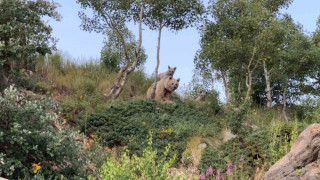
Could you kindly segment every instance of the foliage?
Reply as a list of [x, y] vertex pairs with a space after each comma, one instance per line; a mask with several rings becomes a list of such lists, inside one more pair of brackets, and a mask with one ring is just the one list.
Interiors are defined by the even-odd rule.
[[310, 84], [309, 81], [317, 81], [317, 75], [319, 63], [319, 46], [314, 42], [317, 38], [317, 33], [315, 32], [312, 37], [305, 34], [301, 25], [294, 23], [292, 19], [289, 15], [280, 13], [279, 9], [287, 6], [293, 1], [289, 0], [278, 1], [270, 0], [258, 0], [254, 1], [248, 0], [220, 0], [211, 2], [208, 10], [214, 20], [208, 20], [201, 28], [201, 48], [196, 55], [195, 60], [196, 69], [200, 70], [202, 76], [212, 77], [206, 74], [218, 74], [217, 78], [223, 77], [225, 88], [230, 88], [234, 98], [238, 101], [246, 94], [245, 100], [251, 98], [254, 103], [266, 104], [267, 95], [270, 96], [269, 107], [272, 101], [276, 103], [283, 102], [288, 98], [291, 103], [295, 103], [298, 98], [307, 93], [317, 94], [318, 83]]
[[75, 138], [82, 136], [77, 132], [65, 128], [58, 130], [54, 128], [54, 124], [59, 124], [58, 119], [58, 115], [56, 112], [58, 107], [46, 98], [37, 100], [32, 96], [22, 96], [15, 87], [12, 86], [4, 91], [4, 97], [0, 97], [0, 116], [1, 120], [0, 129], [0, 155], [1, 159], [0, 168], [0, 176], [12, 179], [24, 178], [28, 179], [40, 177], [47, 178], [79, 179], [86, 177], [91, 170], [87, 166], [88, 160], [86, 155], [82, 148], [81, 143], [75, 141]]
[[[109, 30], [105, 33], [107, 36], [107, 40], [105, 40], [105, 44], [101, 51], [101, 58], [100, 60], [102, 64], [114, 71], [119, 71], [121, 67], [125, 65], [126, 59], [123, 48], [124, 48], [122, 44], [121, 40], [114, 32]], [[124, 40], [125, 38], [127, 48], [128, 48], [130, 59], [134, 58], [135, 51], [137, 43], [133, 34], [128, 29], [123, 27], [124, 28], [120, 30], [123, 32]], [[144, 64], [146, 62], [147, 56], [144, 49], [142, 47], [140, 50], [139, 56], [139, 60], [137, 64], [137, 68], [141, 68]]]
[[[65, 55], [58, 53], [59, 54], [49, 55], [44, 58], [39, 58], [37, 62], [36, 70], [32, 78], [27, 78], [23, 81], [19, 81], [24, 88], [30, 83], [30, 90], [43, 93], [50, 93], [51, 96], [61, 104], [63, 117], [67, 119], [70, 124], [82, 124], [81, 119], [77, 118], [81, 115], [94, 112], [98, 109], [108, 106], [109, 102], [105, 97], [108, 89], [110, 89], [113, 84], [112, 79], [116, 76], [115, 72], [102, 66], [98, 63], [92, 62], [88, 62], [84, 64], [78, 64], [71, 62]], [[151, 83], [142, 70], [140, 70], [132, 73], [128, 80], [128, 82], [118, 100], [121, 101], [126, 101], [130, 99], [130, 86], [135, 86], [135, 93], [136, 97], [143, 97]]]
[[[293, 122], [281, 122], [277, 120], [272, 120], [269, 124], [264, 127], [248, 133], [244, 135], [240, 134], [236, 137], [220, 145], [218, 149], [211, 147], [206, 149], [201, 158], [201, 162], [199, 168], [202, 173], [205, 173], [210, 166], [215, 170], [221, 170], [221, 172], [225, 172], [227, 168], [226, 164], [231, 163], [237, 164], [238, 168], [241, 163], [242, 168], [240, 176], [251, 177], [255, 174], [252, 167], [268, 167], [276, 162], [288, 152], [300, 133], [307, 125], [297, 121]], [[244, 162], [240, 162], [238, 161], [243, 158]]]
[[[168, 155], [170, 150], [170, 145], [166, 146], [165, 150], [162, 155], [157, 154], [157, 151], [152, 148], [152, 134], [151, 134], [148, 141], [148, 146], [144, 149], [141, 157], [136, 155], [130, 156], [128, 150], [123, 153], [118, 161], [115, 160], [110, 157], [107, 160], [107, 161], [102, 167], [99, 174], [100, 178], [99, 179], [107, 180], [118, 179], [122, 180], [143, 179], [150, 179], [161, 180], [170, 179], [167, 173], [168, 168], [174, 164], [175, 160], [175, 156], [169, 159]], [[156, 161], [156, 157], [157, 155], [161, 157], [160, 160]], [[89, 177], [90, 180], [92, 180], [95, 178]]]
[[[113, 104], [105, 110], [99, 113], [92, 113], [86, 120], [87, 124], [82, 129], [88, 134], [94, 133], [100, 137], [102, 143], [108, 147], [128, 145], [129, 152], [140, 155], [142, 150], [147, 144], [147, 135], [148, 131], [152, 131], [154, 135], [153, 147], [159, 152], [162, 153], [166, 144], [170, 143], [172, 146], [172, 150], [177, 152], [178, 157], [179, 159], [186, 146], [186, 143], [192, 135], [196, 135], [201, 133], [200, 131], [207, 126], [211, 126], [211, 132], [217, 133], [221, 130], [219, 123], [213, 119], [208, 118], [206, 115], [197, 110], [188, 108], [187, 106], [182, 103], [175, 107], [171, 105], [163, 105], [157, 106], [154, 101], [146, 100], [133, 100], [126, 103]], [[171, 151], [169, 155], [173, 155]]]
[[8, 76], [11, 70], [14, 69], [26, 68], [27, 69], [34, 68], [35, 62], [35, 57], [39, 54], [44, 55], [47, 53], [51, 53], [51, 50], [54, 49], [56, 40], [51, 36], [52, 28], [41, 19], [45, 17], [53, 18], [55, 20], [60, 20], [60, 16], [56, 11], [58, 4], [44, 0], [30, 1], [32, 0], [12, 0], [8, 1], [6, 0], [0, 2], [0, 11], [1, 15], [0, 20], [0, 61], [5, 60], [4, 65], [0, 66], [6, 70], [5, 75]]

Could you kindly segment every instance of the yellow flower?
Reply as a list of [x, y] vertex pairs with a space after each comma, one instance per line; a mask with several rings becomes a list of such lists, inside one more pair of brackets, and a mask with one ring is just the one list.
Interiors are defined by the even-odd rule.
[[35, 163], [32, 164], [32, 165], [34, 172], [35, 175], [41, 168], [41, 166]]
[[171, 129], [163, 129], [162, 127], [162, 131], [166, 133], [170, 133], [170, 134], [174, 132], [173, 129], [169, 128]]
[[64, 117], [63, 122], [66, 123], [67, 121], [66, 117], [65, 119]]
[[145, 125], [146, 125], [146, 122], [143, 121], [142, 124]]
[[80, 100], [84, 97], [81, 95], [80, 98]]

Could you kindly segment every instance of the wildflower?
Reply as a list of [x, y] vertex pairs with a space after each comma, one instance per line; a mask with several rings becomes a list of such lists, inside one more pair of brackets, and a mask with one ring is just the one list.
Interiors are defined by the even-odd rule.
[[228, 169], [232, 169], [232, 163], [228, 163]]
[[64, 117], [63, 122], [66, 123], [67, 121], [66, 117], [65, 119]]
[[200, 180], [205, 180], [206, 176], [205, 178], [205, 175], [201, 174], [200, 176]]
[[166, 129], [162, 128], [162, 131], [166, 133], [170, 133], [170, 134], [174, 132], [170, 127], [170, 129]]
[[209, 177], [210, 175], [208, 171], [206, 173], [206, 177]]
[[237, 165], [235, 163], [233, 168], [236, 170], [237, 169]]
[[240, 162], [243, 162], [244, 160], [244, 158], [242, 156], [240, 159]]
[[213, 169], [210, 165], [210, 167], [207, 172], [208, 172], [209, 175], [212, 175], [213, 173]]
[[217, 178], [215, 179], [220, 180], [221, 178], [221, 171], [219, 170], [217, 170]]
[[146, 122], [144, 121], [141, 123], [144, 125], [146, 125]]
[[35, 175], [41, 168], [41, 166], [35, 163], [32, 164], [32, 165], [34, 172]]
[[226, 175], [229, 177], [231, 174], [231, 169], [228, 168], [226, 172]]

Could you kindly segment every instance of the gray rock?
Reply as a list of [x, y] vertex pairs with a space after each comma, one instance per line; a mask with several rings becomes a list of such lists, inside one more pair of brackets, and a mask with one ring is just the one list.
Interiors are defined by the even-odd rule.
[[206, 143], [202, 143], [198, 145], [198, 148], [201, 149], [201, 150], [206, 148], [207, 146], [207, 144]]
[[[272, 166], [270, 168], [264, 177], [264, 180], [299, 180], [297, 179], [306, 180], [320, 180], [320, 158], [319, 154], [320, 148], [320, 124], [313, 124], [303, 131], [298, 137], [296, 141], [291, 148], [290, 152]], [[299, 171], [302, 173], [297, 173]]]

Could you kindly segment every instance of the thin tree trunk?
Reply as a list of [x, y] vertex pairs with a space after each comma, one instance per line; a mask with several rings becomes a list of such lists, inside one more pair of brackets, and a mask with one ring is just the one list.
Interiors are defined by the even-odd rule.
[[[139, 60], [140, 49], [142, 44], [142, 25], [143, 11], [143, 7], [142, 5], [140, 9], [139, 26], [139, 39], [138, 44], [135, 51], [134, 60], [131, 66], [124, 71], [123, 74], [125, 74], [119, 77], [121, 78], [122, 76], [122, 81], [119, 86], [114, 93], [114, 94], [112, 97], [113, 100], [118, 98], [123, 89], [126, 82], [130, 73], [134, 70]], [[129, 56], [127, 59], [126, 66], [124, 67], [128, 67], [130, 62]], [[127, 56], [128, 56], [128, 50], [125, 47], [125, 44], [124, 47], [126, 49], [126, 57]]]
[[265, 60], [264, 62], [263, 60], [263, 65], [265, 78], [266, 82], [267, 98], [267, 109], [270, 109], [272, 104], [271, 92], [270, 83], [270, 78], [268, 70], [266, 66]]
[[226, 103], [228, 104], [230, 100], [230, 92], [228, 86], [228, 82], [225, 71], [221, 71], [221, 75], [222, 75], [223, 82], [225, 89]]
[[287, 112], [286, 114], [287, 104], [286, 95], [287, 93], [288, 83], [286, 80], [286, 82], [283, 93], [283, 105], [282, 114], [285, 120], [288, 121]]
[[246, 81], [247, 91], [245, 99], [245, 101], [248, 101], [250, 99], [251, 95], [252, 79], [253, 73], [257, 67], [258, 66], [258, 62], [257, 61], [253, 68], [251, 71], [251, 66], [253, 63], [256, 51], [256, 47], [253, 48], [253, 53], [248, 65], [247, 68], [248, 73], [246, 77]]
[[211, 66], [211, 71], [212, 85], [212, 89], [214, 89], [214, 85], [215, 81], [214, 76], [214, 71], [212, 67]]
[[247, 76], [246, 79], [247, 93], [246, 94], [245, 101], [249, 100], [250, 98], [251, 93], [252, 81], [252, 72], [249, 71]]
[[238, 94], [237, 101], [240, 102], [241, 96], [241, 80], [238, 84]]
[[154, 85], [151, 97], [153, 100], [155, 96], [155, 94], [157, 84], [158, 76], [158, 72], [160, 61], [160, 47], [161, 37], [162, 27], [162, 23], [160, 20], [159, 30], [158, 39], [157, 54], [157, 64], [155, 70], [155, 78]]

